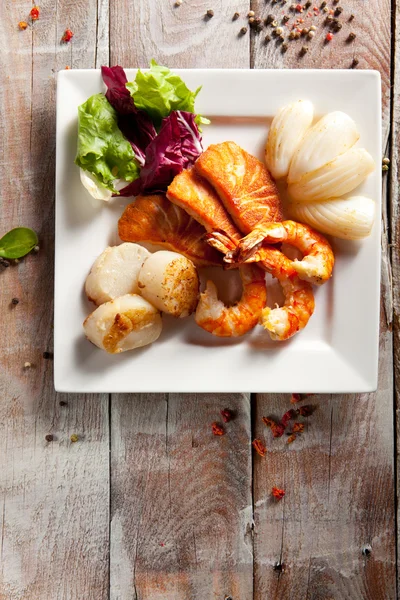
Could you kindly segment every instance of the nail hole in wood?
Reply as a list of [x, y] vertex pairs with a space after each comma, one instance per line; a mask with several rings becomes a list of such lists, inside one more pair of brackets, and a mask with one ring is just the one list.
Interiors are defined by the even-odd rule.
[[370, 544], [365, 544], [362, 548], [362, 554], [367, 557], [371, 555], [372, 551], [372, 548]]

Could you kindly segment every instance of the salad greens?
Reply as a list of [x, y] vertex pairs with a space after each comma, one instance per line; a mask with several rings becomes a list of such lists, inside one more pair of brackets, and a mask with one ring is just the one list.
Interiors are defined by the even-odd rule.
[[23, 257], [33, 250], [38, 243], [38, 236], [32, 229], [24, 227], [19, 227], [13, 229], [4, 235], [0, 240], [0, 257], [11, 259], [15, 259]]
[[83, 169], [88, 171], [94, 175], [104, 187], [116, 193], [113, 183], [116, 179], [123, 179], [130, 182], [139, 177], [139, 166], [131, 145], [121, 132], [117, 122], [117, 114], [104, 95], [100, 93], [92, 96], [78, 108], [79, 121], [78, 130], [78, 148], [75, 163]]
[[[147, 72], [138, 71], [134, 82], [127, 83], [126, 86], [130, 92], [138, 109], [144, 110], [149, 114], [157, 127], [160, 126], [163, 118], [168, 116], [172, 110], [179, 110], [195, 113], [195, 100], [201, 89], [201, 85], [195, 92], [190, 91], [181, 78], [166, 67], [158, 65], [153, 59], [150, 64], [150, 68]], [[196, 124], [210, 124], [209, 120], [199, 115], [196, 118]]]
[[[150, 68], [147, 72], [138, 71], [134, 82], [128, 82], [125, 72], [120, 66], [102, 67], [102, 76], [107, 89], [106, 94], [95, 94], [78, 108], [78, 148], [75, 162], [81, 169], [81, 180], [88, 190], [95, 198], [108, 199], [113, 194], [126, 196], [165, 191], [176, 175], [193, 164], [202, 152], [199, 124], [209, 123], [208, 119], [195, 114], [195, 99], [201, 88], [192, 93], [181, 78], [166, 68], [152, 61]], [[117, 179], [128, 184], [119, 193], [114, 185]], [[86, 186], [88, 176], [92, 179]]]

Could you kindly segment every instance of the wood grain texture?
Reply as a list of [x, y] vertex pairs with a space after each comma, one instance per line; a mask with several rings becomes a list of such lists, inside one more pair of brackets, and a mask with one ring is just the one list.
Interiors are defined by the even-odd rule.
[[[112, 404], [112, 453], [111, 600], [138, 598], [145, 600], [197, 600], [201, 598], [223, 598], [230, 596], [235, 599], [248, 600], [252, 598], [252, 524], [250, 428], [250, 405], [248, 395], [174, 395], [156, 395], [116, 396]], [[219, 411], [226, 407], [236, 411], [236, 418], [225, 425], [226, 435], [220, 437], [212, 435], [211, 422], [220, 420]]]
[[[290, 407], [289, 396], [258, 396], [255, 409], [255, 430], [257, 437], [265, 438], [269, 450], [265, 459], [255, 458], [254, 474], [255, 538], [254, 550], [255, 566], [255, 599], [287, 600], [293, 598], [381, 600], [396, 598], [396, 572], [394, 494], [392, 376], [391, 368], [392, 340], [382, 311], [381, 326], [379, 391], [375, 394], [340, 396], [314, 396], [301, 404], [310, 403], [318, 407], [313, 416], [299, 419], [305, 423], [305, 433], [288, 446], [286, 437], [274, 440], [261, 421], [262, 416], [281, 416]], [[280, 503], [272, 500], [271, 489], [274, 484], [285, 489], [286, 495]], [[370, 557], [363, 556], [362, 551], [369, 544], [372, 548]], [[280, 562], [284, 565], [283, 573], [274, 569], [274, 565]]]
[[[394, 59], [393, 70], [393, 102], [391, 148], [391, 160], [389, 180], [391, 201], [390, 205], [393, 282], [393, 301], [394, 315], [393, 319], [394, 371], [396, 420], [397, 432], [397, 473], [399, 473], [400, 463], [400, 347], [400, 220], [399, 197], [399, 178], [400, 134], [400, 2], [395, 3], [394, 21], [396, 26], [393, 35], [394, 50], [393, 55]], [[398, 523], [400, 518], [399, 508], [400, 504], [399, 489], [399, 483], [397, 482], [397, 513]], [[397, 531], [398, 548], [400, 541], [399, 532]], [[398, 587], [400, 582], [398, 578]]]
[[[383, 203], [382, 313], [381, 324], [379, 389], [376, 394], [311, 399], [320, 407], [310, 419], [303, 438], [295, 441], [292, 446], [285, 445], [285, 440], [268, 440], [269, 453], [265, 462], [257, 456], [254, 468], [255, 539], [254, 548], [254, 599], [259, 600], [266, 598], [283, 600], [291, 598], [345, 599], [371, 599], [396, 598], [394, 487], [393, 442], [393, 415], [392, 336], [390, 326], [392, 315], [392, 289], [385, 185]], [[314, 40], [290, 41], [288, 52], [282, 53], [280, 44], [274, 39], [265, 44], [265, 33], [252, 33], [252, 65], [256, 67], [319, 68], [348, 68], [354, 56], [359, 60], [359, 68], [372, 68], [380, 70], [382, 78], [383, 126], [383, 149], [387, 148], [390, 126], [390, 1], [361, 3], [349, 1], [343, 4], [342, 29], [330, 44], [323, 43], [328, 28], [322, 25], [322, 17], [305, 17], [304, 28], [313, 23], [318, 27]], [[260, 416], [271, 413], [281, 416], [289, 406], [289, 398], [280, 396], [260, 396], [255, 405], [255, 436], [265, 434]], [[283, 6], [254, 1], [253, 9], [261, 16], [271, 13], [282, 18]], [[271, 502], [271, 489], [273, 485], [283, 486], [288, 491], [282, 503]], [[372, 545], [372, 553], [368, 559], [361, 552], [366, 543]], [[351, 43], [345, 41], [350, 30], [357, 34], [356, 40]], [[304, 44], [310, 49], [303, 57], [298, 54]], [[274, 570], [275, 563], [284, 563], [284, 571]], [[356, 17], [349, 23], [347, 17], [353, 13]]]
[[[30, 1], [10, 1], [0, 3], [0, 40], [2, 56], [0, 95], [0, 130], [1, 232], [19, 225], [31, 226], [39, 232], [40, 252], [29, 256], [18, 264], [1, 270], [0, 325], [3, 337], [1, 357], [0, 392], [0, 598], [6, 600], [75, 600], [79, 598], [102, 600], [108, 597], [108, 534], [109, 482], [108, 397], [57, 396], [53, 387], [52, 361], [43, 358], [42, 352], [52, 350], [53, 298], [55, 107], [55, 77], [57, 70], [68, 65], [93, 67], [96, 50], [96, 0], [75, 2], [43, 0], [40, 19], [25, 31], [19, 31], [17, 25], [20, 20], [29, 21]], [[61, 36], [67, 26], [76, 33], [72, 44], [61, 44]], [[75, 445], [69, 440], [74, 432], [80, 437]], [[10, 307], [12, 297], [19, 297], [19, 305]], [[54, 442], [45, 441], [45, 435], [54, 435]], [[32, 363], [32, 369], [23, 369], [25, 361]]]
[[[162, 64], [177, 68], [228, 67], [245, 68], [250, 67], [250, 57], [249, 53], [250, 39], [248, 34], [244, 36], [239, 35], [240, 28], [246, 24], [245, 16], [249, 9], [249, 2], [242, 0], [231, 2], [220, 0], [211, 3], [204, 0], [184, 1], [181, 6], [176, 6], [173, 0], [138, 0], [134, 2], [127, 0], [110, 0], [110, 47], [112, 64], [118, 63], [128, 67], [147, 67], [151, 58]], [[214, 12], [214, 17], [210, 19], [205, 17], [205, 12], [211, 8]], [[233, 22], [232, 17], [236, 10], [243, 16], [237, 21]]]

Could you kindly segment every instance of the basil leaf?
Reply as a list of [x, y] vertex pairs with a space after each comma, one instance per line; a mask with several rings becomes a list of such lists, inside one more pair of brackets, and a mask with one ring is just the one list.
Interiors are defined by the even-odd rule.
[[25, 227], [19, 227], [13, 229], [4, 235], [0, 240], [0, 256], [4, 258], [13, 259], [20, 258], [26, 255], [33, 250], [33, 249], [38, 243], [38, 236], [33, 230]]

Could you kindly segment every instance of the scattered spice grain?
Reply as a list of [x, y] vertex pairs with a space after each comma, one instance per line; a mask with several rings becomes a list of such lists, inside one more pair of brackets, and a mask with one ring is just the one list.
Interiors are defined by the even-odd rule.
[[220, 411], [221, 415], [221, 416], [224, 422], [227, 423], [231, 421], [234, 417], [234, 413], [230, 409], [226, 408]]
[[235, 21], [236, 20], [240, 17], [240, 13], [239, 12], [235, 12], [232, 19], [233, 20]]
[[245, 26], [241, 28], [239, 33], [242, 37], [243, 36], [247, 33], [247, 26], [246, 28]]
[[70, 436], [70, 440], [73, 444], [74, 443], [78, 442], [79, 438], [77, 434], [73, 434]]
[[217, 436], [221, 436], [224, 435], [225, 432], [221, 424], [217, 423], [218, 422], [213, 422], [211, 427], [212, 429], [212, 433]]
[[277, 500], [281, 500], [285, 495], [285, 491], [275, 486], [274, 486], [271, 491], [273, 497], [277, 499]]
[[22, 30], [22, 31], [27, 29], [28, 25], [28, 23], [24, 21], [20, 21], [18, 24], [19, 29]]
[[350, 32], [348, 36], [348, 41], [350, 42], [355, 40], [356, 38], [356, 34], [354, 32]]
[[213, 16], [214, 18], [214, 11], [212, 9], [208, 9], [206, 12], [206, 18], [207, 16], [210, 20]]
[[15, 306], [19, 304], [19, 299], [15, 297], [13, 299], [12, 297], [11, 303], [14, 307]]
[[54, 440], [54, 436], [52, 434], [48, 434], [45, 436], [45, 440], [48, 442], [52, 442]]
[[265, 444], [259, 439], [255, 439], [254, 441], [253, 439], [252, 445], [253, 447], [256, 451], [261, 457], [265, 457], [267, 449], [266, 448]]

